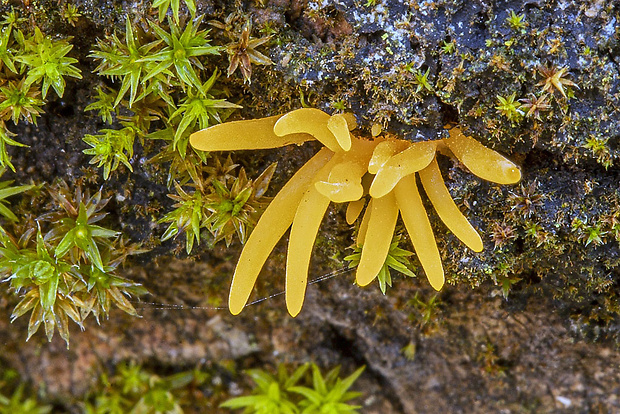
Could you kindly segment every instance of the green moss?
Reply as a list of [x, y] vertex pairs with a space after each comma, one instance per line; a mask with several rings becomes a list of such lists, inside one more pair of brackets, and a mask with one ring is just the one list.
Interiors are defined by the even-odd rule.
[[35, 220], [33, 215], [28, 216], [28, 220], [14, 223], [8, 231], [0, 227], [0, 271], [3, 281], [9, 282], [11, 290], [21, 299], [11, 314], [12, 321], [31, 311], [28, 327], [28, 338], [35, 334], [43, 323], [50, 342], [56, 329], [69, 346], [69, 318], [83, 328], [83, 322], [91, 313], [99, 320], [107, 317], [113, 305], [132, 315], [137, 316], [137, 312], [126, 296], [143, 294], [147, 291], [139, 284], [122, 277], [116, 271], [129, 255], [142, 252], [137, 245], [128, 245], [117, 232], [95, 224], [104, 218], [105, 214], [102, 210], [108, 202], [99, 191], [92, 196], [78, 185], [76, 192], [72, 193], [66, 183], [59, 182], [49, 190], [50, 201], [45, 212]]
[[[123, 41], [115, 34], [100, 40], [90, 56], [99, 62], [96, 71], [99, 75], [108, 77], [120, 84], [117, 89], [97, 88], [97, 100], [88, 106], [86, 110], [97, 110], [104, 121], [111, 123], [118, 119], [125, 127], [121, 130], [105, 129], [103, 135], [86, 135], [84, 141], [92, 147], [84, 152], [95, 157], [90, 162], [103, 166], [105, 180], [121, 163], [132, 169], [128, 160], [132, 157], [135, 137], [169, 141], [173, 151], [170, 155], [186, 159], [189, 133], [226, 119], [230, 112], [240, 106], [216, 97], [222, 93], [214, 87], [219, 75], [217, 70], [208, 71], [205, 67], [208, 56], [218, 56], [220, 47], [210, 45], [206, 30], [198, 29], [202, 21], [201, 17], [182, 26], [170, 18], [164, 26], [149, 22], [156, 38], [149, 37], [138, 24], [132, 24], [127, 17]], [[170, 161], [166, 156], [155, 159]]]
[[26, 383], [21, 381], [17, 372], [13, 370], [0, 367], [0, 413], [5, 414], [47, 414], [51, 412], [52, 406], [42, 404], [36, 394]]
[[36, 118], [42, 114], [41, 107], [45, 104], [49, 87], [53, 88], [58, 97], [63, 97], [66, 83], [65, 78], [70, 77], [81, 79], [81, 71], [73, 65], [78, 61], [67, 55], [73, 47], [67, 40], [55, 40], [51, 37], [43, 34], [38, 27], [28, 28], [24, 31], [20, 28], [24, 19], [20, 18], [17, 12], [11, 11], [0, 24], [0, 81], [3, 85], [0, 89], [0, 166], [14, 169], [7, 151], [7, 146], [26, 146], [10, 137], [15, 135], [10, 132], [6, 123], [10, 122], [17, 126], [20, 120], [36, 125]]
[[[377, 280], [381, 291], [384, 295], [386, 294], [387, 286], [392, 287], [392, 281], [390, 269], [392, 269], [399, 273], [409, 277], [417, 277], [411, 270], [412, 265], [408, 258], [415, 253], [399, 248], [402, 236], [395, 233], [395, 234], [384, 264], [377, 276]], [[355, 245], [353, 248], [353, 254], [344, 257], [344, 260], [349, 262], [348, 265], [349, 268], [354, 268], [358, 266], [361, 259], [362, 251], [363, 246]]]
[[[221, 407], [232, 409], [239, 409], [244, 408], [246, 413], [265, 414], [273, 413], [294, 414], [302, 412], [318, 412], [332, 414], [358, 413], [360, 406], [350, 405], [349, 401], [362, 394], [348, 390], [363, 372], [363, 366], [344, 379], [339, 378], [340, 367], [334, 368], [324, 376], [316, 364], [305, 364], [296, 369], [292, 374], [288, 374], [283, 364], [278, 367], [278, 374], [276, 378], [263, 370], [257, 369], [248, 371], [249, 376], [253, 379], [256, 385], [251, 395], [234, 398], [222, 403]], [[310, 367], [312, 372], [312, 379], [311, 384], [305, 374]]]
[[168, 196], [176, 202], [172, 210], [160, 219], [160, 223], [171, 223], [161, 238], [162, 242], [185, 233], [186, 241], [185, 245], [187, 254], [191, 253], [195, 242], [200, 243], [202, 229], [207, 229], [211, 235], [210, 244], [213, 245], [223, 239], [229, 247], [235, 235], [241, 243], [245, 243], [247, 237], [267, 203], [265, 194], [278, 163], [273, 163], [254, 180], [248, 179], [242, 166], [236, 174], [238, 164], [234, 164], [229, 156], [223, 165], [215, 155], [209, 163], [205, 162], [196, 166], [199, 179], [186, 186], [186, 190], [175, 182], [176, 193]]

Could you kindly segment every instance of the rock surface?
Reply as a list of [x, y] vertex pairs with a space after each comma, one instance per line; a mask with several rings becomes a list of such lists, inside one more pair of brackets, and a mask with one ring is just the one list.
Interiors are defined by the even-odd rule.
[[[14, 298], [2, 295], [2, 359], [35, 383], [46, 382], [48, 395], [61, 399], [86, 392], [98, 372], [126, 359], [172, 370], [200, 365], [212, 368], [232, 360], [238, 369], [314, 361], [327, 368], [341, 363], [346, 374], [363, 365], [368, 366], [357, 386], [363, 413], [574, 413], [620, 411], [620, 142], [620, 7], [616, 1], [442, 1], [405, 4], [399, 1], [305, 1], [272, 0], [248, 2], [198, 1], [198, 12], [222, 21], [230, 13], [253, 17], [254, 27], [271, 27], [275, 34], [265, 50], [275, 65], [253, 67], [252, 83], [246, 86], [238, 72], [222, 82], [245, 106], [232, 117], [251, 118], [285, 112], [305, 104], [331, 112], [343, 106], [358, 118], [359, 134], [370, 138], [372, 127], [414, 141], [444, 138], [446, 123], [458, 123], [465, 132], [521, 164], [523, 179], [517, 186], [500, 186], [484, 182], [447, 157], [439, 160], [450, 192], [484, 239], [485, 251], [472, 253], [430, 213], [449, 283], [435, 298], [419, 265], [416, 280], [394, 275], [394, 285], [384, 297], [375, 283], [363, 289], [353, 286], [353, 273], [341, 271], [352, 237], [341, 208], [331, 208], [319, 236], [310, 275], [313, 280], [302, 313], [294, 320], [287, 315], [282, 294], [284, 277], [285, 247], [282, 242], [262, 273], [252, 299], [268, 298], [233, 317], [225, 309], [228, 286], [241, 246], [208, 248], [204, 242], [190, 257], [174, 254], [174, 243], [161, 243], [126, 267], [122, 274], [145, 285], [152, 294], [136, 304], [142, 319], [115, 312], [98, 326], [90, 322], [83, 333], [73, 328], [70, 350], [58, 336], [49, 344], [40, 333], [25, 343], [27, 320], [8, 324]], [[52, 17], [46, 30], [75, 35], [74, 56], [78, 58], [85, 79], [69, 82], [64, 98], [50, 101], [37, 126], [21, 126], [15, 132], [29, 147], [12, 150], [17, 182], [50, 182], [59, 177], [72, 183], [88, 163], [81, 137], [104, 127], [99, 119], [84, 110], [98, 81], [92, 60], [86, 57], [92, 44], [114, 26], [121, 31], [125, 12], [137, 19], [145, 10], [143, 4], [76, 2], [83, 14], [74, 29]], [[151, 243], [166, 229], [134, 206], [170, 206], [164, 181], [145, 166], [146, 152], [138, 148], [132, 161], [134, 174], [121, 170], [102, 186], [118, 194], [108, 207], [110, 223], [136, 241]], [[233, 154], [253, 178], [275, 159], [280, 164], [270, 190], [273, 194], [318, 148], [310, 143], [304, 147]], [[499, 97], [525, 100], [547, 92], [550, 108], [529, 116], [526, 108], [512, 120], [501, 111]], [[543, 92], [546, 68], [567, 69], [566, 97], [555, 86]], [[56, 2], [32, 2], [26, 11], [36, 20], [53, 13]], [[239, 377], [222, 377], [230, 393]], [[229, 63], [224, 55], [216, 64], [224, 72]], [[522, 26], [510, 17], [524, 15]], [[428, 87], [419, 80], [427, 72]]]

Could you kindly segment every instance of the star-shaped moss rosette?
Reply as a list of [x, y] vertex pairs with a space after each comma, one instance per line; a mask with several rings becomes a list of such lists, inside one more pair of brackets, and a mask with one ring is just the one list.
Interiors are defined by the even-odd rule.
[[289, 313], [294, 317], [300, 312], [305, 295], [311, 253], [321, 221], [330, 203], [348, 203], [346, 218], [350, 225], [356, 221], [364, 208], [366, 195], [371, 196], [358, 232], [358, 243], [363, 245], [360, 262], [357, 269], [356, 281], [362, 287], [374, 280], [386, 260], [399, 212], [411, 238], [415, 250], [431, 285], [438, 291], [444, 285], [444, 274], [440, 256], [430, 224], [417, 187], [415, 173], [419, 175], [427, 196], [448, 228], [469, 247], [478, 252], [484, 248], [481, 238], [454, 203], [445, 185], [435, 158], [438, 151], [453, 155], [475, 174], [483, 179], [502, 184], [519, 182], [521, 174], [518, 167], [503, 156], [461, 133], [457, 127], [451, 129], [448, 139], [413, 143], [403, 140], [380, 138], [366, 140], [350, 135], [356, 124], [351, 114], [330, 115], [317, 109], [303, 108], [285, 114], [254, 120], [230, 122], [216, 125], [193, 134], [190, 138], [191, 145], [198, 150], [211, 151], [245, 150], [275, 148], [317, 139], [325, 146], [296, 173], [274, 198], [261, 217], [243, 249], [233, 277], [229, 299], [229, 308], [232, 314], [239, 314], [247, 302], [259, 273], [275, 245], [290, 227], [286, 272], [286, 302]]

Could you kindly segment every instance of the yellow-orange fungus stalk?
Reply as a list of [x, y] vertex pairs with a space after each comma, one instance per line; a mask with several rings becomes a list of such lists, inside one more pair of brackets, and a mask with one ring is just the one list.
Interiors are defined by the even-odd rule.
[[346, 113], [331, 116], [317, 109], [305, 108], [284, 114], [256, 120], [230, 122], [214, 126], [190, 136], [190, 144], [198, 150], [211, 151], [273, 148], [317, 139], [325, 146], [296, 173], [274, 198], [261, 217], [242, 250], [233, 278], [229, 298], [230, 313], [238, 314], [247, 303], [259, 273], [274, 247], [290, 226], [286, 271], [286, 305], [290, 314], [295, 317], [303, 307], [313, 246], [323, 218], [331, 202], [340, 203], [348, 202], [346, 213], [347, 223], [352, 224], [358, 220], [368, 200], [355, 241], [362, 249], [356, 276], [357, 283], [362, 286], [369, 284], [376, 278], [386, 262], [399, 213], [404, 223], [420, 262], [432, 287], [438, 291], [444, 284], [444, 271], [435, 238], [416, 183], [417, 173], [431, 203], [446, 226], [471, 249], [479, 253], [483, 248], [482, 239], [453, 201], [444, 181], [436, 159], [437, 152], [457, 158], [476, 175], [486, 180], [504, 184], [517, 182], [521, 175], [519, 168], [506, 158], [465, 135], [456, 126], [450, 130], [450, 139], [412, 143], [408, 141], [379, 137], [373, 140], [360, 139], [349, 132], [356, 127], [355, 116]]
[[375, 143], [371, 141], [363, 141], [355, 138], [352, 142], [353, 150], [335, 155], [342, 160], [333, 167], [326, 180], [319, 181], [315, 185], [317, 190], [334, 202], [338, 203], [350, 201], [359, 200], [363, 195], [362, 177], [366, 174], [369, 160], [375, 147]]
[[232, 314], [239, 314], [248, 300], [258, 275], [269, 255], [277, 243], [292, 223], [297, 207], [317, 172], [328, 162], [332, 155], [331, 151], [324, 149], [318, 153], [299, 170], [280, 191], [272, 201], [261, 217], [254, 230], [249, 237], [239, 259], [233, 278], [229, 299], [229, 307]]
[[392, 192], [380, 198], [374, 198], [371, 209], [360, 261], [356, 275], [356, 282], [361, 286], [365, 286], [374, 280], [383, 266], [388, 254], [397, 220], [398, 216], [398, 209], [394, 195]]
[[337, 140], [341, 148], [345, 151], [349, 151], [352, 145], [351, 140], [350, 129], [347, 122], [347, 118], [341, 114], [337, 114], [330, 117], [327, 124], [328, 128], [333, 134]]
[[[303, 196], [297, 208], [290, 232], [287, 256], [286, 277], [285, 295], [288, 312], [294, 317], [299, 313], [303, 304], [306, 289], [308, 272], [311, 255], [317, 233], [324, 215], [331, 201], [310, 185]], [[326, 179], [334, 161], [334, 156], [316, 175], [313, 179], [315, 183], [320, 180]]]
[[370, 188], [370, 193], [371, 197], [376, 198], [382, 197], [391, 191], [400, 179], [424, 168], [431, 162], [435, 155], [437, 145], [437, 141], [427, 141], [413, 144], [403, 151], [393, 156], [379, 168], [377, 173]]
[[426, 169], [420, 170], [419, 175], [425, 191], [427, 195], [441, 219], [452, 232], [472, 250], [479, 252], [483, 250], [483, 243], [479, 235], [455, 204], [445, 185], [435, 158]]
[[383, 165], [393, 156], [397, 153], [402, 151], [408, 147], [410, 144], [404, 141], [390, 140], [386, 140], [377, 144], [374, 150], [368, 166], [368, 172], [371, 174], [376, 174]]
[[340, 117], [340, 116], [344, 118], [346, 120], [349, 131], [351, 131], [357, 128], [357, 121], [354, 115], [354, 114], [347, 112], [348, 113], [344, 113], [331, 116], [333, 117], [336, 116]]
[[352, 225], [358, 218], [365, 205], [365, 201], [362, 199], [349, 202], [346, 212], [346, 220], [349, 225]]
[[[190, 136], [190, 143], [194, 148], [204, 151], [218, 151], [241, 150], [275, 148], [293, 144], [298, 144], [315, 139], [312, 135], [301, 133], [291, 134], [284, 136], [279, 136], [274, 133], [274, 125], [281, 115], [271, 117], [253, 120], [229, 122], [215, 125], [207, 129], [202, 130], [195, 133]], [[244, 137], [244, 139], [239, 139], [235, 137]]]
[[471, 137], [465, 136], [457, 126], [449, 130], [450, 137], [444, 141], [452, 153], [474, 174], [483, 179], [500, 184], [512, 184], [518, 182], [521, 178], [520, 169], [513, 163], [495, 151], [486, 147]]
[[432, 287], [437, 290], [441, 289], [444, 283], [444, 273], [440, 256], [428, 217], [427, 216], [419, 194], [414, 174], [402, 179], [397, 185], [394, 190], [398, 207], [399, 207], [403, 221], [413, 244], [414, 249]]
[[273, 132], [279, 136], [288, 136], [289, 134], [306, 133], [311, 135], [332, 151], [337, 152], [343, 150], [338, 142], [336, 138], [327, 126], [330, 116], [324, 112], [320, 110], [312, 108], [302, 108], [288, 113], [278, 119], [273, 128]]

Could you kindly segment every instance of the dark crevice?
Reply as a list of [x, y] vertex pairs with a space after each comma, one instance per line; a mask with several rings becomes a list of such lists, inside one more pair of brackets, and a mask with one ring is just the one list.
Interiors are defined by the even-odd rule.
[[542, 280], [542, 278], [536, 273], [538, 272], [531, 271], [529, 272], [523, 272], [519, 275], [522, 277], [522, 282], [526, 285], [534, 285], [539, 284]]
[[75, 114], [75, 110], [74, 106], [68, 103], [72, 98], [68, 96], [62, 99], [51, 101], [47, 106], [47, 112], [53, 115], [60, 117], [71, 117]]
[[458, 110], [454, 106], [441, 102], [441, 112], [443, 116], [443, 121], [444, 125], [451, 124], [459, 124], [459, 117]]
[[356, 347], [354, 342], [343, 334], [336, 326], [332, 325], [332, 334], [330, 337], [330, 344], [329, 344], [331, 348], [338, 351], [345, 359], [349, 359], [353, 361], [358, 367], [367, 363], [362, 356], [363, 352]]
[[542, 149], [534, 148], [529, 151], [526, 154], [525, 160], [522, 164], [522, 168], [531, 171], [539, 170], [561, 164], [561, 160], [557, 158], [555, 154], [549, 151]]
[[375, 362], [366, 358], [365, 346], [363, 350], [355, 344], [357, 343], [342, 333], [337, 325], [331, 324], [332, 328], [332, 341], [333, 349], [339, 351], [344, 358], [354, 361], [356, 366], [361, 366], [365, 364], [366, 368], [364, 372], [366, 376], [369, 376], [380, 386], [383, 397], [390, 402], [396, 411], [404, 413], [404, 407], [398, 394], [392, 385], [381, 372], [381, 369], [377, 369]]

